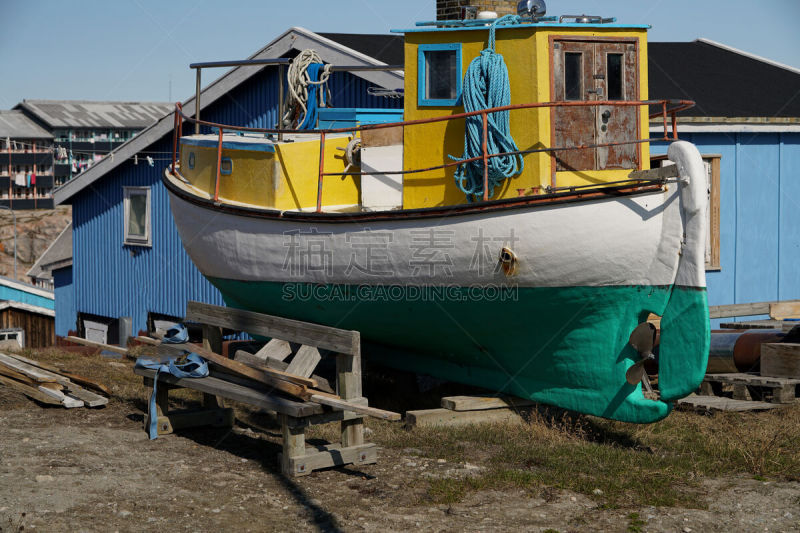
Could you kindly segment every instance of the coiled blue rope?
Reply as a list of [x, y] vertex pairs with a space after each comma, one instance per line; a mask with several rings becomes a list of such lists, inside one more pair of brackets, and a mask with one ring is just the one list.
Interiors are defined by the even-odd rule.
[[[308, 90], [307, 109], [302, 122], [297, 129], [302, 130], [313, 129], [316, 127], [318, 116], [318, 110], [320, 103], [325, 106], [325, 92], [319, 83], [310, 83]], [[308, 67], [308, 76], [312, 82], [319, 82], [321, 73], [324, 68], [324, 64], [318, 63], [311, 63]]]
[[[495, 53], [495, 31], [498, 26], [516, 24], [521, 21], [521, 17], [514, 15], [506, 15], [493, 22], [490, 27], [488, 45], [469, 65], [464, 78], [462, 100], [465, 111], [469, 112], [496, 107], [510, 105], [510, 88], [508, 71], [502, 55]], [[488, 114], [487, 153], [493, 154], [519, 151], [511, 135], [508, 110]], [[468, 201], [474, 201], [482, 198], [484, 185], [484, 166], [481, 160], [460, 164], [455, 171], [455, 180], [460, 190], [466, 194]], [[493, 196], [494, 189], [504, 180], [522, 172], [524, 165], [522, 154], [492, 157], [488, 162], [488, 181], [489, 197]], [[483, 134], [483, 124], [481, 115], [475, 115], [467, 118], [465, 122], [465, 145], [462, 157], [449, 156], [454, 162], [482, 156]]]

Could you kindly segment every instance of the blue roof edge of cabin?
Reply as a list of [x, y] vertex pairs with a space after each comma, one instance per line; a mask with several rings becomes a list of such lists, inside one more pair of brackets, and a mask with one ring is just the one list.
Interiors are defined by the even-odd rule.
[[[503, 25], [497, 26], [497, 30], [510, 30], [526, 28], [545, 29], [555, 28], [600, 29], [651, 29], [652, 25], [644, 24], [596, 23], [555, 23], [542, 22], [538, 23], [526, 23], [510, 25]], [[438, 26], [424, 27], [418, 27], [407, 29], [391, 29], [390, 33], [414, 33], [431, 32], [454, 31], [471, 31], [488, 30], [492, 21], [490, 18], [485, 25], [481, 25], [437, 27]]]

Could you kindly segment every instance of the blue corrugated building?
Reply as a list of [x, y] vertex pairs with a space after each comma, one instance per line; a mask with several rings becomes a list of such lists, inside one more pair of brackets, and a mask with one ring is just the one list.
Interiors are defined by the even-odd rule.
[[[130, 317], [133, 334], [152, 326], [153, 320], [167, 320], [183, 317], [188, 299], [223, 305], [221, 295], [199, 272], [185, 253], [170, 212], [167, 192], [161, 182], [163, 171], [171, 159], [174, 116], [170, 114], [153, 124], [79, 176], [55, 191], [56, 204], [72, 204], [72, 264], [53, 270], [57, 303], [56, 335], [65, 337], [71, 330], [83, 336], [91, 328], [105, 328], [107, 342], [123, 341], [115, 333], [121, 317]], [[278, 80], [276, 67], [236, 67], [204, 88], [201, 94], [201, 117], [212, 122], [267, 128], [275, 127], [278, 121]], [[299, 28], [292, 28], [250, 58], [257, 59], [292, 57], [304, 49], [315, 49], [325, 62], [340, 65], [384, 65], [386, 60], [397, 60], [398, 47], [385, 47], [385, 51], [369, 56], [321, 35]], [[368, 87], [402, 88], [402, 75], [394, 72], [365, 71], [353, 73], [336, 72], [331, 78], [330, 87], [333, 106], [355, 108], [402, 107], [402, 101], [373, 96], [368, 93]], [[125, 187], [145, 187], [149, 192], [149, 244], [124, 243]], [[192, 97], [182, 105], [186, 115], [195, 115], [195, 101]], [[373, 41], [395, 42], [396, 36], [371, 36]], [[402, 63], [402, 49], [400, 45], [398, 62]]]
[[[697, 105], [683, 114], [679, 121], [680, 138], [696, 144], [707, 163], [709, 173], [710, 229], [707, 250], [707, 278], [709, 305], [717, 305], [795, 299], [800, 298], [800, 273], [796, 266], [800, 261], [800, 96], [800, 70], [773, 62], [711, 41], [702, 39], [688, 43], [651, 43], [649, 54], [650, 98], [692, 98]], [[667, 143], [651, 145], [652, 155], [666, 153]], [[651, 125], [651, 137], [663, 131], [661, 126]], [[712, 327], [717, 327], [721, 320], [712, 320]], [[736, 320], [748, 320], [755, 317], [740, 317]]]
[[[792, 99], [800, 90], [800, 71], [704, 39], [686, 43], [649, 43], [651, 98], [692, 98], [698, 104], [679, 119], [680, 137], [696, 143], [708, 161], [711, 204], [707, 275], [710, 305], [800, 298], [800, 277], [791, 266], [800, 260], [800, 210], [797, 205], [800, 189], [800, 99]], [[55, 193], [56, 202], [73, 204], [73, 264], [54, 271], [57, 314], [56, 332], [60, 337], [80, 328], [81, 321], [110, 323], [121, 317], [131, 317], [134, 332], [146, 329], [150, 320], [182, 317], [187, 299], [223, 304], [219, 293], [201, 276], [184, 251], [172, 219], [161, 176], [171, 154], [173, 118], [169, 114]], [[277, 85], [275, 68], [238, 67], [203, 89], [201, 117], [212, 122], [271, 128], [277, 121]], [[402, 64], [403, 58], [402, 35], [318, 34], [294, 27], [251, 57], [256, 58], [291, 57], [307, 47], [317, 50], [326, 62], [342, 65]], [[332, 83], [333, 104], [338, 107], [402, 107], [402, 102], [368, 96], [367, 88], [374, 85], [392, 89], [403, 87], [402, 74], [386, 72], [360, 72], [356, 74], [337, 74]], [[124, 186], [149, 188], [151, 238], [148, 247], [124, 244]], [[652, 145], [653, 164], [659, 164], [658, 155], [666, 152], [666, 143]], [[184, 103], [185, 113], [194, 115], [194, 99]], [[658, 136], [660, 124], [651, 124], [652, 136]]]

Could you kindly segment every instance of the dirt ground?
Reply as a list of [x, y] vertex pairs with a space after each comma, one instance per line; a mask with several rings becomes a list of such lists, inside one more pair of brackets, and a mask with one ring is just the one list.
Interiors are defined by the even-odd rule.
[[480, 456], [473, 462], [427, 457], [418, 450], [393, 443], [380, 447], [378, 465], [332, 469], [294, 480], [283, 477], [277, 468], [280, 434], [274, 426], [262, 430], [240, 421], [233, 430], [215, 429], [187, 431], [150, 441], [142, 428], [144, 402], [140, 399], [112, 398], [108, 406], [96, 410], [42, 407], [14, 391], [0, 387], [0, 531], [159, 531], [166, 530], [213, 531], [657, 531], [681, 532], [730, 531], [800, 531], [800, 481], [758, 480], [750, 476], [709, 477], [699, 481], [700, 509], [645, 506], [607, 506], [588, 495], [546, 486], [535, 491], [516, 488], [470, 491], [456, 503], [436, 503], [429, 495], [430, 480], [443, 478], [466, 479], [482, 471]]

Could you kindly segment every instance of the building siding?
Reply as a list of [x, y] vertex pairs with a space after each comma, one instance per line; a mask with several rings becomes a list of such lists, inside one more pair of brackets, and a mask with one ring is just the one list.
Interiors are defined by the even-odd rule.
[[55, 297], [57, 310], [55, 318], [55, 335], [63, 337], [69, 335], [70, 330], [77, 331], [75, 302], [74, 297], [72, 274], [72, 265], [64, 268], [58, 269], [53, 271]]
[[11, 287], [0, 285], [0, 301], [7, 300], [41, 307], [52, 310], [54, 309], [54, 302], [53, 298], [49, 298]]
[[[224, 306], [221, 295], [198, 271], [184, 250], [170, 211], [167, 191], [161, 181], [162, 174], [171, 157], [172, 137], [170, 133], [141, 152], [137, 163], [129, 159], [73, 199], [73, 266], [71, 273], [63, 272], [62, 285], [56, 299], [57, 334], [62, 336], [75, 327], [77, 313], [82, 312], [112, 318], [131, 316], [134, 333], [145, 329], [148, 311], [182, 318], [188, 299]], [[212, 122], [272, 129], [278, 121], [277, 69], [265, 69], [221, 98], [202, 111], [201, 118]], [[143, 186], [151, 189], [152, 247], [127, 246], [123, 244], [123, 186]], [[402, 107], [402, 101], [369, 96], [366, 91], [371, 84], [351, 74], [334, 74], [331, 84], [332, 100], [337, 107]], [[154, 166], [150, 167], [144, 159], [148, 155], [154, 158]], [[193, 126], [186, 124], [183, 132], [190, 133]]]
[[[720, 153], [720, 271], [707, 271], [709, 305], [716, 305], [790, 299], [800, 299], [800, 278], [796, 266], [800, 260], [800, 133], [696, 133], [681, 134], [681, 138], [697, 145], [702, 154]], [[666, 144], [660, 143], [652, 146], [653, 155], [666, 153]], [[721, 322], [716, 320], [711, 323], [715, 327]]]

